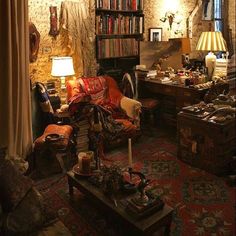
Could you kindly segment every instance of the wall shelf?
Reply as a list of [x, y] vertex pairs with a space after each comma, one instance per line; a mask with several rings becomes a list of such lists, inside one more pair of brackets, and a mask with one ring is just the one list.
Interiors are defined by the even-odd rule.
[[136, 65], [140, 63], [140, 41], [143, 40], [144, 24], [143, 4], [143, 0], [124, 0], [120, 1], [110, 0], [95, 0], [96, 10], [95, 21], [96, 43], [96, 55], [97, 61], [104, 72], [108, 75], [110, 71], [118, 71], [117, 76], [112, 73], [112, 76], [119, 81], [122, 73], [132, 69]]

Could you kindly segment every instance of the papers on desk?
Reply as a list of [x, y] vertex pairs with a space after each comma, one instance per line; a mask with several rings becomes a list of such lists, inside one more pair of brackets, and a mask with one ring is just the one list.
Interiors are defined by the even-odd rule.
[[155, 78], [157, 74], [157, 71], [155, 70], [149, 70], [146, 77], [149, 78]]
[[162, 78], [160, 78], [160, 82], [163, 83], [168, 84], [173, 82], [170, 78], [166, 77]]
[[225, 59], [216, 59], [214, 71], [214, 76], [221, 76], [219, 77], [226, 76], [227, 74], [227, 67], [228, 61]]
[[147, 77], [147, 80], [150, 80], [154, 82], [166, 84], [170, 84], [174, 82], [168, 77]]

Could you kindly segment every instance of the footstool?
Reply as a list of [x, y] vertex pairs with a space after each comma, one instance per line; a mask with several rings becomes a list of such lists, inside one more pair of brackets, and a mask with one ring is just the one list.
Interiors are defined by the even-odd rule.
[[[73, 129], [70, 125], [63, 125], [49, 124], [46, 128], [41, 136], [36, 139], [34, 143], [35, 159], [35, 166], [38, 171], [40, 169], [41, 174], [43, 172], [48, 174], [53, 173], [57, 173], [62, 171], [65, 172], [66, 170], [65, 161], [69, 162], [71, 157], [71, 140]], [[44, 170], [41, 169], [44, 168]]]

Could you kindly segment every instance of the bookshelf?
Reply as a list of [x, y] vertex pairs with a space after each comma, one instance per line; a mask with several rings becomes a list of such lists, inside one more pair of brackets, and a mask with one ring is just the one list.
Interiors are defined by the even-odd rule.
[[96, 59], [102, 69], [108, 74], [114, 77], [119, 84], [125, 71], [132, 69], [135, 65], [139, 64], [140, 46], [140, 40], [143, 40], [144, 26], [143, 0], [95, 0], [96, 12], [95, 26], [96, 38]]

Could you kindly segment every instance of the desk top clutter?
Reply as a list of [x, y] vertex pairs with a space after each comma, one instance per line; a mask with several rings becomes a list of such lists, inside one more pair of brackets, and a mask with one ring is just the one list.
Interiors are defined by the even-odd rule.
[[193, 71], [185, 69], [181, 69], [175, 72], [171, 67], [170, 69], [166, 71], [148, 70], [142, 68], [136, 71], [136, 72], [139, 78], [143, 80], [148, 81], [155, 83], [157, 83], [168, 84], [177, 86], [193, 88], [198, 89], [206, 89], [211, 87], [213, 82], [218, 83], [227, 83], [227, 80], [223, 77], [218, 76], [220, 75], [215, 75], [210, 81], [206, 76], [206, 75], [198, 71]]

